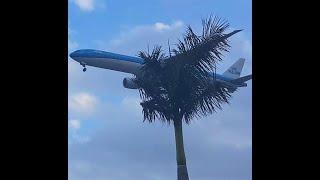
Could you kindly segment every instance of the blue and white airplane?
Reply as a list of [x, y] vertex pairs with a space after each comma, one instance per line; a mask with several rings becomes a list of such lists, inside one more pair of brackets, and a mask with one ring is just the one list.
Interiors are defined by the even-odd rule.
[[[84, 73], [86, 70], [86, 66], [90, 66], [107, 69], [138, 75], [140, 69], [144, 63], [144, 59], [137, 57], [128, 56], [99, 50], [87, 49], [81, 49], [83, 50], [78, 50], [71, 53], [70, 56], [72, 59], [80, 63], [83, 67]], [[215, 74], [216, 80], [222, 84], [226, 88], [231, 92], [234, 92], [237, 88], [242, 87], [246, 87], [247, 85], [245, 82], [251, 79], [253, 75], [249, 75], [241, 77], [240, 76], [245, 60], [245, 59], [241, 58], [237, 61], [221, 75], [219, 74]], [[138, 87], [134, 82], [132, 78], [124, 78], [123, 83], [123, 87], [130, 89], [137, 89]], [[212, 72], [212, 76], [214, 75]]]

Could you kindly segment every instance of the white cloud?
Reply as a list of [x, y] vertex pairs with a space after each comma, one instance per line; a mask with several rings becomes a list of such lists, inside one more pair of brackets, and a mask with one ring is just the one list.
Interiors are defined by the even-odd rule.
[[173, 29], [182, 27], [183, 23], [182, 21], [176, 21], [170, 25], [169, 24], [165, 24], [161, 22], [158, 22], [153, 25], [153, 27], [154, 27], [156, 31], [160, 31]]
[[68, 38], [68, 51], [71, 51], [75, 49], [79, 46], [77, 42], [73, 41]]
[[90, 114], [94, 112], [98, 103], [98, 99], [94, 96], [88, 93], [82, 92], [81, 93], [73, 94], [69, 99], [69, 106], [70, 110], [83, 114]]
[[246, 40], [243, 41], [243, 49], [244, 53], [249, 54], [247, 55], [251, 57], [252, 55], [252, 45], [251, 41], [246, 39]]
[[76, 132], [73, 132], [71, 136], [71, 140], [70, 138], [68, 142], [69, 145], [74, 144], [84, 144], [90, 142], [90, 140], [91, 140], [89, 136], [83, 136], [78, 134], [80, 133]]
[[81, 10], [86, 11], [90, 11], [94, 10], [95, 6], [94, 4], [94, 0], [75, 0], [73, 1]]
[[155, 23], [154, 27], [156, 28], [154, 29], [161, 31], [161, 30], [170, 29], [170, 26], [166, 24], [160, 23], [162, 22], [159, 22]]
[[[114, 39], [110, 40], [107, 44], [100, 40], [96, 41], [99, 48], [104, 50], [118, 53], [123, 54], [136, 56], [139, 51], [147, 51], [148, 47], [152, 50], [154, 45], [160, 45], [163, 47], [164, 53], [168, 54], [168, 40], [170, 40], [171, 49], [176, 47], [173, 45], [178, 42], [176, 41], [182, 38], [182, 36], [185, 31], [184, 23], [179, 20], [171, 23], [167, 23], [159, 21], [153, 24], [141, 25], [126, 29], [119, 33], [119, 35], [116, 35]], [[224, 52], [223, 62], [219, 63], [217, 71], [218, 73], [222, 73], [228, 68], [237, 60], [242, 57], [246, 59], [245, 65], [241, 74], [243, 75], [247, 75], [252, 73], [251, 67], [252, 65], [252, 51], [251, 32], [245, 30], [236, 34], [230, 38], [230, 46], [231, 44], [230, 52]], [[202, 26], [194, 26], [194, 29], [197, 34], [201, 34], [202, 29], [200, 27]], [[231, 31], [230, 32], [236, 29], [232, 28], [228, 30]]]
[[182, 21], [175, 21], [169, 25], [163, 22], [157, 22], [153, 24], [145, 25], [141, 25], [130, 28], [123, 31], [117, 36], [106, 44], [104, 44], [99, 41], [99, 45], [103, 47], [100, 48], [110, 51], [132, 55], [136, 55], [138, 51], [146, 50], [149, 44], [151, 50], [154, 45], [163, 45], [166, 49], [168, 39], [170, 39], [170, 44], [174, 44], [174, 43], [181, 35], [184, 30]]
[[91, 140], [89, 136], [83, 135], [83, 132], [81, 132], [81, 124], [80, 120], [74, 119], [68, 121], [69, 134], [69, 138], [68, 143], [69, 145], [76, 144], [82, 144], [87, 143]]
[[[124, 89], [121, 84], [122, 77], [129, 75], [117, 72], [92, 68], [87, 73], [82, 73], [80, 65], [75, 62], [70, 62], [70, 69], [77, 71], [70, 78], [69, 85], [70, 91], [88, 88], [93, 92], [109, 99], [107, 103], [102, 101], [93, 117], [103, 121], [103, 129], [87, 136], [82, 129], [70, 134], [69, 159], [71, 163], [69, 171], [70, 179], [93, 179], [98, 180], [107, 178], [112, 179], [157, 179], [152, 176], [162, 176], [161, 180], [176, 177], [175, 149], [173, 128], [158, 122], [150, 124], [142, 122], [143, 117], [141, 113], [140, 99], [136, 91]], [[188, 158], [190, 173], [195, 179], [220, 179], [225, 176], [231, 179], [250, 179], [251, 171], [251, 136], [250, 132], [251, 112], [251, 95], [251, 86], [242, 89], [233, 96], [231, 108], [224, 106], [224, 110], [206, 118], [202, 118], [198, 121], [194, 120], [192, 124], [184, 128], [186, 154]], [[134, 55], [140, 50], [147, 50], [147, 44], [151, 50], [154, 44], [159, 44], [167, 48], [167, 40], [170, 39], [170, 44], [174, 44], [185, 30], [181, 21], [170, 23], [159, 22], [147, 25], [139, 26], [124, 30], [108, 44], [101, 43], [101, 48], [108, 51]], [[232, 47], [231, 54], [226, 56], [225, 61], [220, 64], [228, 66], [240, 57], [244, 57], [250, 60], [251, 50], [251, 41], [246, 39], [247, 32], [241, 32], [230, 39]], [[89, 164], [74, 165], [73, 161], [80, 161]], [[211, 163], [209, 169], [203, 166], [207, 163]], [[157, 162], [150, 166], [150, 161]], [[128, 170], [124, 175], [123, 169]], [[237, 115], [237, 111], [244, 112]], [[155, 157], [155, 153], [162, 154]], [[147, 169], [148, 173], [141, 173]], [[74, 103], [78, 106], [83, 103]], [[69, 98], [69, 103], [73, 100]], [[82, 124], [81, 128], [86, 126]]]
[[69, 120], [68, 125], [69, 128], [72, 129], [76, 130], [80, 129], [81, 125], [80, 121], [75, 119], [71, 120]]
[[[252, 73], [252, 44], [250, 36], [251, 33], [244, 30], [230, 37], [229, 42], [231, 46], [230, 51], [228, 52], [224, 52], [223, 62], [219, 63], [217, 71], [218, 73], [222, 73], [240, 58], [244, 58], [246, 59], [242, 72], [241, 71], [241, 76], [247, 75]], [[236, 29], [230, 28], [229, 30], [230, 32]]]
[[70, 37], [72, 36], [77, 33], [76, 32], [76, 31], [69, 27], [68, 28], [68, 52], [75, 50], [79, 46], [77, 42], [73, 40], [74, 39]]
[[77, 33], [75, 30], [69, 27], [68, 28], [68, 36], [72, 35]]
[[173, 27], [181, 27], [185, 24], [181, 21], [179, 19], [177, 22], [176, 20], [173, 24]]
[[88, 142], [92, 139], [88, 138], [90, 137], [82, 134], [80, 127], [81, 129], [81, 121], [77, 119], [73, 119], [68, 121], [68, 125], [69, 131], [68, 130], [69, 136], [68, 144], [70, 145], [75, 144], [83, 144]]
[[[238, 54], [242, 54], [240, 55], [247, 57], [245, 58], [250, 58], [251, 61], [252, 55], [252, 44], [250, 38], [247, 36], [251, 33], [244, 30], [236, 34], [231, 37], [230, 36], [231, 52], [232, 50], [234, 51]], [[234, 28], [230, 28], [230, 31], [236, 30]], [[235, 50], [236, 49], [238, 50]]]

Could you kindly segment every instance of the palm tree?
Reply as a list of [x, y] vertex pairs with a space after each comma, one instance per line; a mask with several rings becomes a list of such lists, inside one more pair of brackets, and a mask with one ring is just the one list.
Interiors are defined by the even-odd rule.
[[141, 69], [141, 73], [134, 78], [135, 82], [139, 88], [139, 93], [142, 100], [141, 105], [143, 109], [144, 121], [154, 122], [157, 119], [169, 123], [173, 123], [175, 132], [177, 169], [177, 174], [178, 180], [189, 180], [187, 169], [186, 160], [184, 149], [182, 126], [183, 122], [189, 124], [191, 119], [209, 115], [221, 108], [221, 103], [228, 103], [232, 93], [227, 89], [221, 86], [214, 76], [217, 62], [222, 60], [222, 52], [227, 52], [230, 47], [227, 39], [234, 34], [242, 30], [237, 30], [230, 33], [225, 33], [229, 26], [228, 22], [217, 17], [212, 18], [211, 16], [205, 20], [202, 20], [202, 33], [200, 36], [195, 34], [190, 26], [188, 26], [182, 41], [180, 39], [175, 49], [169, 50], [171, 55], [167, 56], [162, 52], [161, 46], [155, 46], [151, 53], [147, 52], [139, 52], [139, 56], [146, 61]]

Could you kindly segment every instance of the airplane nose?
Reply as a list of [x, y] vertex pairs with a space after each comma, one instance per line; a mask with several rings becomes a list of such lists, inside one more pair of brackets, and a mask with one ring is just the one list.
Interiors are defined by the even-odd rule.
[[69, 56], [73, 59], [75, 60], [76, 52], [75, 50], [74, 52], [70, 53], [70, 55]]

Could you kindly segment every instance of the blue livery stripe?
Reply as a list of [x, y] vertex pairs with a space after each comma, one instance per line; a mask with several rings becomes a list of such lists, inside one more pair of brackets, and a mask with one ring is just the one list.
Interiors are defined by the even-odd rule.
[[144, 61], [142, 58], [129, 56], [119, 54], [108, 52], [103, 51], [99, 50], [87, 49], [83, 49], [81, 50], [74, 51], [74, 52], [70, 54], [71, 59], [72, 58], [105, 58], [121, 60], [126, 61], [138, 63], [143, 65]]
[[[75, 58], [99, 58], [114, 59], [124, 61], [132, 62], [142, 64], [144, 63], [144, 60], [142, 58], [129, 56], [125, 55], [118, 54], [104, 51], [99, 50], [87, 49], [83, 49], [81, 50], [77, 50], [70, 54], [70, 57], [74, 59]], [[229, 81], [233, 79], [231, 79], [218, 74], [216, 74], [216, 78], [219, 79], [226, 81]], [[211, 76], [213, 76], [213, 73], [210, 73]]]

